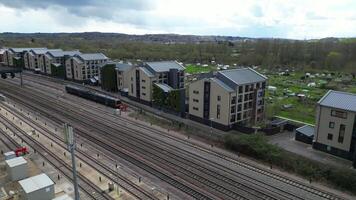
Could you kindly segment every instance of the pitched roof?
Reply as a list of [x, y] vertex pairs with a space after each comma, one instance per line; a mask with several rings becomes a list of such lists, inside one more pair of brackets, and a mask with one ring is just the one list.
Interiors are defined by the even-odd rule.
[[219, 71], [218, 73], [227, 78], [233, 82], [237, 85], [241, 85], [253, 83], [257, 82], [261, 82], [267, 80], [267, 77], [250, 68], [244, 68], [240, 69], [235, 69]]
[[159, 61], [157, 62], [146, 62], [146, 65], [151, 68], [154, 72], [166, 72], [170, 70], [171, 69], [185, 70], [185, 67], [184, 67], [177, 62], [175, 61]]
[[79, 57], [84, 60], [102, 60], [107, 59], [109, 58], [104, 55], [105, 54], [99, 53], [86, 53], [84, 54], [77, 54], [78, 56]]
[[173, 88], [166, 84], [162, 83], [153, 83], [160, 88], [166, 93], [171, 91], [172, 89], [173, 91]]
[[61, 51], [61, 49], [31, 49], [32, 52], [36, 54], [44, 54], [48, 52], [55, 51]]
[[147, 69], [143, 67], [139, 67], [146, 75], [150, 77], [154, 77], [154, 75]]
[[126, 71], [130, 69], [132, 66], [133, 68], [133, 65], [125, 63], [116, 63], [116, 70], [122, 71]]
[[11, 48], [9, 49], [16, 53], [20, 53], [26, 51], [35, 50], [44, 49], [48, 49], [44, 47], [39, 47], [41, 48]]
[[61, 50], [57, 51], [53, 51], [47, 52], [54, 57], [62, 57], [66, 55], [68, 56], [72, 56], [81, 54], [82, 53], [78, 50], [68, 51], [64, 51]]
[[222, 81], [216, 78], [211, 78], [210, 80], [214, 81], [216, 83], [223, 88], [229, 92], [233, 92], [234, 90], [229, 86]]
[[356, 112], [356, 94], [349, 93], [345, 92], [329, 90], [318, 102], [319, 105], [324, 106], [340, 109], [349, 111]]

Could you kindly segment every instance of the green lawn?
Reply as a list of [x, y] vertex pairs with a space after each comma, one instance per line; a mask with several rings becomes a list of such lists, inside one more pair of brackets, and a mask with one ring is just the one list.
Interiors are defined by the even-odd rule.
[[192, 74], [200, 73], [205, 72], [215, 71], [216, 69], [216, 67], [214, 66], [210, 66], [210, 65], [206, 67], [198, 66], [199, 65], [194, 65], [190, 64], [192, 65], [187, 65], [186, 68], [185, 72]]

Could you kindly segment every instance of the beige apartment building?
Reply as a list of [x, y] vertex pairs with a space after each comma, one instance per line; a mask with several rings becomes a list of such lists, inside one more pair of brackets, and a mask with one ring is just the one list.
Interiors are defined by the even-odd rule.
[[316, 121], [315, 131], [313, 144], [313, 148], [323, 151], [351, 160], [356, 160], [356, 150], [355, 152], [356, 144], [356, 120], [355, 116], [356, 112], [356, 94], [329, 90], [320, 100], [317, 104]]
[[100, 53], [86, 53], [84, 54], [77, 54], [67, 59], [65, 63], [66, 63], [66, 78], [81, 82], [98, 82], [100, 79], [100, 72], [99, 68], [107, 63], [109, 59], [104, 54]]
[[25, 54], [31, 50], [34, 49], [38, 50], [43, 49], [47, 49], [45, 48], [10, 48], [6, 50], [5, 49], [4, 56], [4, 64], [8, 66], [15, 66], [14, 59], [19, 61], [18, 63], [24, 66], [18, 66], [21, 67], [25, 67], [26, 69], [26, 61]]
[[175, 61], [160, 61], [158, 62], [147, 62], [137, 66], [133, 67], [127, 72], [129, 77], [128, 92], [128, 96], [132, 99], [139, 101], [146, 104], [150, 105], [152, 104], [153, 84], [157, 83], [160, 86], [171, 89], [179, 89], [184, 88], [184, 66]]
[[217, 74], [209, 78], [204, 78], [194, 82], [189, 85], [189, 118], [193, 120], [208, 124], [220, 129], [227, 130], [233, 128], [237, 125], [244, 126], [251, 126], [264, 120], [265, 106], [264, 98], [267, 78], [263, 75], [250, 68], [244, 68], [242, 69], [236, 69], [219, 71]]
[[75, 55], [77, 55], [81, 54], [81, 52], [77, 50], [69, 51], [65, 51], [60, 50], [56, 51], [48, 51], [44, 56], [45, 73], [51, 75], [52, 73], [52, 67], [57, 67], [55, 68], [61, 67], [65, 68], [66, 64], [65, 63], [66, 59]]
[[58, 51], [63, 51], [60, 49], [31, 49], [31, 50], [25, 53], [25, 58], [24, 62], [25, 68], [33, 70], [38, 70], [42, 73], [46, 74], [47, 70], [46, 61], [46, 54], [47, 52]]

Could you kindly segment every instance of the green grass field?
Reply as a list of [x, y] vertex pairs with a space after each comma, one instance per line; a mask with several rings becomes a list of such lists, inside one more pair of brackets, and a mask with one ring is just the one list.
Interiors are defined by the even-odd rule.
[[[266, 99], [267, 101], [267, 117], [271, 117], [276, 115], [308, 123], [315, 124], [315, 110], [317, 101], [330, 89], [356, 93], [356, 79], [348, 82], [336, 82], [337, 77], [333, 77], [331, 80], [327, 80], [323, 77], [318, 77], [310, 79], [301, 80], [301, 78], [304, 74], [303, 72], [299, 72], [289, 76], [267, 75], [269, 79], [268, 81], [268, 85], [277, 87], [277, 91], [273, 92], [267, 91]], [[294, 94], [303, 93], [308, 97], [304, 101], [295, 96], [291, 96], [285, 95], [291, 93], [296, 93]], [[308, 87], [308, 83], [312, 82], [318, 83], [316, 87]], [[293, 106], [284, 110], [283, 105], [287, 105], [289, 104]], [[323, 85], [323, 83], [327, 85]]]
[[215, 71], [216, 69], [216, 67], [214, 66], [210, 66], [210, 65], [206, 67], [198, 66], [199, 65], [195, 65], [189, 64], [191, 65], [187, 65], [186, 68], [185, 72], [188, 73], [193, 74], [205, 72]]

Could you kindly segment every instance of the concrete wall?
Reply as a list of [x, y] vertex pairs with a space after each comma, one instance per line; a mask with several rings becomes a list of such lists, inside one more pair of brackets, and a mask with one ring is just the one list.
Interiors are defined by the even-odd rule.
[[[189, 84], [189, 114], [201, 118], [203, 118], [203, 113], [204, 95], [204, 83], [205, 79], [201, 79], [201, 80], [196, 81]], [[199, 93], [194, 93], [194, 91], [196, 91]], [[196, 110], [193, 108], [198, 108], [198, 110]]]
[[128, 95], [135, 98], [138, 98], [138, 97], [136, 94], [136, 70], [139, 70], [139, 75], [140, 81], [139, 79], [140, 99], [144, 101], [151, 102], [152, 100], [152, 81], [155, 80], [151, 77], [147, 76], [147, 74], [143, 72], [141, 68], [139, 67], [133, 67], [132, 69], [128, 70], [127, 75], [128, 73], [128, 88], [129, 90]]
[[[215, 82], [213, 81], [209, 81], [211, 82], [210, 95], [210, 118], [213, 118], [213, 121], [224, 125], [229, 125], [230, 123], [230, 93], [223, 88]], [[220, 105], [220, 115], [218, 119], [217, 112], [217, 106]], [[220, 101], [218, 101], [218, 96], [220, 96]]]
[[24, 194], [26, 199], [27, 200], [50, 200], [54, 198], [55, 196], [54, 189], [54, 185], [52, 185], [33, 192], [26, 194]]
[[[331, 110], [338, 110], [327, 107], [325, 107], [318, 105], [317, 109], [317, 113], [316, 120], [317, 120], [316, 127], [315, 142], [319, 143], [339, 149], [346, 151], [350, 151], [350, 149], [352, 134], [355, 118], [355, 113], [351, 112], [344, 111], [342, 112], [347, 112], [347, 118], [345, 119], [337, 117], [331, 116]], [[344, 124], [346, 126], [343, 143], [338, 142], [340, 124]], [[329, 122], [335, 122], [334, 128], [329, 128]], [[329, 133], [333, 135], [332, 141], [327, 138]]]

